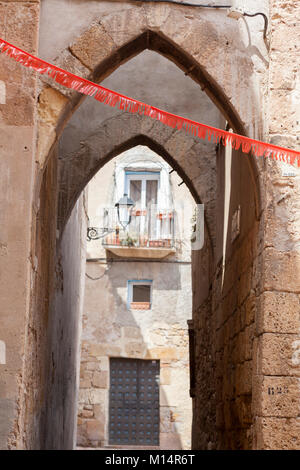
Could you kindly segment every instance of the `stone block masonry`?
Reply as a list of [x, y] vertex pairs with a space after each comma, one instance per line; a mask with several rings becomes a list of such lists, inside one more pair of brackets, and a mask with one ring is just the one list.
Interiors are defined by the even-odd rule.
[[[66, 255], [68, 243], [64, 244], [65, 253], [59, 252], [62, 231], [80, 193], [93, 173], [121, 148], [143, 136], [150, 145], [164, 150], [164, 154], [189, 184], [195, 198], [204, 202], [206, 209], [206, 247], [193, 261], [194, 320], [196, 339], [196, 396], [194, 400], [193, 448], [206, 449], [299, 449], [299, 340], [299, 279], [300, 191], [298, 169], [292, 170], [296, 176], [284, 176], [281, 162], [238, 155], [239, 163], [233, 156], [228, 228], [233, 214], [241, 204], [241, 233], [232, 244], [230, 234], [224, 251], [224, 155], [218, 150], [198, 146], [193, 138], [170, 129], [163, 131], [158, 123], [125, 114], [94, 129], [95, 140], [79, 139], [79, 152], [67, 152], [65, 162], [57, 150], [58, 140], [67, 121], [79, 105], [79, 98], [47, 80], [38, 82], [38, 93], [35, 74], [1, 54], [0, 81], [0, 301], [1, 340], [5, 343], [5, 359], [0, 352], [1, 383], [6, 385], [0, 388], [0, 448], [45, 448], [45, 426], [52, 446], [59, 448], [71, 448], [75, 416], [64, 395], [72, 389], [72, 404], [77, 377], [75, 367], [76, 308], [61, 321], [60, 309], [53, 310], [58, 295], [77, 296], [79, 279]], [[259, 5], [269, 16], [268, 48], [262, 38], [261, 18], [234, 20], [227, 17], [225, 12], [184, 7], [179, 5], [89, 2], [89, 9], [68, 0], [0, 1], [0, 29], [5, 39], [34, 54], [43, 51], [44, 58], [92, 79], [102, 80], [138, 53], [149, 48], [168, 57], [201, 86], [222, 112], [221, 126], [226, 120], [237, 132], [299, 150], [299, 73], [298, 66], [300, 6], [298, 1], [264, 0]], [[95, 351], [90, 355], [89, 344], [83, 345], [83, 356], [87, 359], [82, 372], [82, 399], [79, 419], [80, 439], [102, 444], [106, 430], [103, 419], [108, 377], [108, 361], [97, 341], [90, 341]], [[179, 435], [185, 433], [183, 420], [174, 406], [162, 412], [162, 440], [175, 447]], [[117, 337], [127, 345], [127, 353], [155, 359], [161, 351], [161, 343], [147, 349], [136, 332], [115, 329]], [[183, 364], [179, 346], [169, 345], [161, 376], [167, 395], [172, 392], [174, 364]], [[111, 355], [125, 354], [123, 347], [106, 340]], [[58, 404], [62, 412], [56, 421], [45, 410], [55, 410]], [[257, 12], [257, 1], [248, 0], [247, 8]], [[182, 337], [174, 336], [181, 345]]]

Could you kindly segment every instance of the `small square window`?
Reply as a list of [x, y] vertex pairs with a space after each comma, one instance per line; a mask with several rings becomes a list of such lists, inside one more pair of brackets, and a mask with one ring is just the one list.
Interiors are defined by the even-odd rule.
[[147, 310], [151, 309], [152, 293], [152, 281], [146, 280], [139, 280], [137, 281], [128, 281], [128, 308], [138, 310]]

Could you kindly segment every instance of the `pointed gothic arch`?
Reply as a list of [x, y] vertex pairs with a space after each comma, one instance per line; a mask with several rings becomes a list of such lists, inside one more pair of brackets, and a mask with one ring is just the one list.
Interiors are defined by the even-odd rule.
[[[246, 53], [224, 74], [220, 74], [221, 59], [228, 67], [230, 52], [211, 23], [195, 21], [188, 25], [183, 21], [186, 32], [180, 36], [176, 30], [178, 9], [173, 10], [166, 6], [172, 26], [168, 27], [168, 21], [162, 24], [159, 18], [150, 19], [146, 9], [133, 8], [129, 11], [109, 15], [86, 31], [66, 50], [62, 52], [56, 63], [62, 67], [96, 81], [100, 81], [126, 61], [146, 49], [156, 51], [171, 60], [196, 81], [218, 107], [236, 132], [253, 136], [253, 129], [259, 129], [259, 111], [255, 107], [255, 98], [249, 79], [251, 75], [252, 65]], [[162, 155], [183, 178], [197, 201], [205, 202], [208, 209], [207, 225], [213, 238], [214, 198], [210, 198], [206, 188], [206, 173], [199, 170], [197, 185], [194, 179], [194, 167], [185, 155], [177, 156], [168, 151], [166, 144], [170, 136], [183, 138], [184, 133], [167, 128], [156, 122], [150, 133], [143, 132], [141, 124], [144, 118], [132, 115], [117, 117], [123, 128], [128, 125], [128, 137], [114, 134], [114, 140], [108, 137], [104, 147], [95, 151], [91, 142], [99, 137], [99, 132], [90, 138], [90, 147], [82, 150], [81, 159], [74, 158], [70, 155], [65, 155], [60, 162], [60, 187], [50, 186], [55, 179], [56, 146], [67, 122], [80, 105], [84, 98], [53, 83], [47, 83], [40, 95], [39, 132], [39, 148], [38, 157], [43, 190], [41, 194], [42, 208], [51, 209], [48, 218], [40, 218], [46, 224], [42, 229], [43, 233], [51, 229], [51, 236], [58, 217], [59, 226], [62, 230], [81, 192], [90, 179], [101, 166], [120, 152], [140, 143], [145, 143]], [[237, 253], [246, 251], [243, 245], [237, 251], [232, 253], [232, 263], [224, 282], [224, 292], [215, 299], [214, 294], [220, 283], [220, 266], [204, 265], [200, 277], [205, 278], [205, 295], [209, 292], [208, 298], [198, 297], [194, 308], [197, 318], [206, 316], [208, 324], [216, 314], [215, 303], [219, 302], [225, 313], [229, 302], [227, 296], [236, 273], [241, 268]], [[259, 213], [259, 188], [257, 164], [251, 156], [244, 156], [248, 166], [243, 175], [248, 174], [254, 188], [253, 193], [256, 204], [256, 217]], [[50, 258], [41, 261], [38, 282], [43, 286], [43, 275], [53, 268], [53, 258], [58, 245], [52, 240]], [[63, 269], [60, 265], [60, 254], [58, 248], [58, 257], [55, 262], [59, 290], [63, 289]], [[235, 85], [230, 78], [231, 74], [244, 79], [242, 92], [237, 85], [242, 81], [236, 78]], [[48, 304], [42, 306], [36, 301], [37, 308], [47, 317]], [[57, 326], [52, 325], [51, 341], [56, 342]], [[55, 392], [49, 391], [47, 404], [52, 403]], [[53, 295], [53, 281], [45, 297]], [[53, 359], [52, 373], [55, 374], [57, 357]], [[202, 439], [197, 436], [194, 441], [198, 447]], [[212, 375], [215, 370], [214, 364], [209, 364]], [[60, 197], [57, 207], [54, 201], [59, 193]], [[46, 429], [50, 422], [46, 420], [42, 424]], [[248, 235], [252, 242], [255, 237], [255, 233]], [[120, 30], [120, 21], [127, 26]], [[251, 103], [251, 110], [249, 113], [249, 94]], [[55, 422], [51, 431], [55, 434]], [[74, 178], [76, 172], [80, 178]], [[154, 133], [158, 127], [160, 132]], [[211, 203], [211, 218], [209, 207]], [[249, 389], [247, 399], [249, 403]]]

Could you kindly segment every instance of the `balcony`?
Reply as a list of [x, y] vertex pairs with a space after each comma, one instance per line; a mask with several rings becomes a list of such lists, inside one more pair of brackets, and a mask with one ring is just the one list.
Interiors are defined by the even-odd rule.
[[131, 220], [125, 231], [120, 225], [116, 208], [104, 209], [104, 225], [111, 233], [104, 238], [102, 243], [105, 249], [121, 257], [126, 257], [152, 259], [158, 259], [163, 258], [175, 252], [174, 227], [174, 211], [169, 209], [167, 210], [159, 210], [155, 206], [146, 210], [134, 209], [131, 213]]

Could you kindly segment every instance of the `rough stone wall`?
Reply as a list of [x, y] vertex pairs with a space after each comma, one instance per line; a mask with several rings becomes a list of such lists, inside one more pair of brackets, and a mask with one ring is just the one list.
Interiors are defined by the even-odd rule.
[[[264, 223], [263, 270], [259, 301], [262, 311], [257, 320], [257, 329], [255, 377], [256, 401], [254, 405], [257, 417], [255, 449], [300, 449], [299, 398], [299, 385], [300, 323], [299, 319], [300, 265], [299, 247], [300, 221], [299, 199], [300, 177], [299, 170], [277, 162], [267, 161], [265, 166], [264, 193], [265, 202]], [[300, 38], [299, 31], [300, 3], [292, 1], [270, 0], [270, 61], [268, 99], [268, 137], [272, 143], [299, 150], [300, 96], [299, 56]], [[286, 177], [283, 171], [294, 174]]]
[[[216, 381], [216, 423], [217, 427], [216, 448], [299, 449], [299, 262], [299, 208], [296, 202], [299, 188], [299, 171], [281, 163], [266, 160], [258, 162], [264, 179], [264, 190], [261, 195], [262, 206], [259, 220], [253, 225], [228, 261], [224, 285], [226, 294], [218, 301], [221, 280], [220, 272], [215, 275], [212, 293], [216, 298], [212, 301], [213, 317], [208, 312], [207, 305], [210, 298], [199, 310], [198, 355], [206, 344], [205, 364], [210, 364], [207, 368], [198, 369], [201, 378], [215, 366], [216, 376], [209, 379], [210, 384]], [[265, 91], [269, 98], [265, 132], [265, 137], [275, 144], [298, 149], [297, 130], [299, 122], [299, 77], [295, 52], [300, 45], [296, 30], [299, 8], [296, 2], [272, 1], [270, 16], [271, 24], [269, 32], [270, 46], [270, 77], [265, 82]], [[207, 422], [214, 423], [214, 410], [208, 415], [201, 416], [200, 400], [210, 394], [199, 387], [200, 397], [194, 402], [194, 448], [214, 448], [213, 425], [207, 426]], [[213, 336], [216, 327], [216, 349], [209, 344], [205, 337], [207, 331]], [[197, 366], [202, 363], [200, 357]]]
[[[147, 137], [154, 147], [164, 146], [164, 158], [168, 152], [173, 161], [169, 161], [170, 165], [177, 164], [176, 169], [180, 166], [185, 174], [185, 181], [191, 186], [196, 186], [201, 199], [208, 205], [213, 196], [213, 189], [215, 145], [207, 141], [192, 138], [156, 123], [149, 119], [123, 112], [117, 109], [103, 106], [93, 99], [86, 99], [68, 122], [60, 139], [60, 168], [59, 223], [63, 224], [80, 190], [108, 159], [118, 154], [127, 145], [131, 149], [134, 145], [134, 139], [142, 141], [143, 137]], [[102, 82], [105, 87], [116, 89], [129, 96], [133, 96], [174, 112], [180, 111], [183, 115], [206, 122], [216, 127], [223, 126], [225, 121], [218, 109], [213, 105], [205, 93], [200, 90], [198, 85], [189, 78], [185, 77], [181, 70], [164, 57], [152, 51], [147, 50], [122, 65]], [[204, 162], [204, 156], [210, 157], [211, 163]], [[199, 155], [203, 156], [198, 162]], [[185, 158], [189, 153], [189, 160]], [[151, 83], [148, 82], [151, 74]], [[193, 101], [194, 107], [190, 106]]]
[[[60, 6], [64, 14], [59, 15], [53, 6], [54, 0], [43, 1], [43, 7], [49, 7], [41, 22], [41, 43], [52, 61], [61, 50], [60, 64], [85, 76], [97, 68], [101, 77], [113, 70], [112, 64], [105, 64], [105, 59], [148, 28], [168, 36], [204, 67], [213, 84], [207, 90], [230, 118], [234, 109], [238, 113], [249, 135], [270, 138], [272, 142], [297, 148], [299, 79], [297, 69], [299, 39], [295, 26], [299, 18], [299, 2], [272, 0], [263, 3], [264, 8], [270, 3], [271, 47], [268, 55], [262, 41], [261, 18], [233, 22], [218, 13], [189, 10], [188, 15], [182, 15], [182, 7], [162, 5], [137, 6], [89, 2], [88, 16], [75, 14], [68, 8], [81, 8], [80, 2], [55, 1], [55, 7]], [[253, 262], [254, 280], [259, 284], [256, 313], [256, 338], [254, 342], [254, 401], [255, 429], [253, 446], [257, 448], [299, 448], [298, 388], [299, 366], [299, 209], [298, 204], [299, 176], [292, 178], [282, 177], [282, 166], [272, 161], [257, 161], [262, 181], [262, 220], [259, 230], [259, 241], [264, 237], [263, 250], [257, 249], [257, 253], [263, 252], [262, 262], [258, 259]], [[0, 94], [1, 128], [1, 224], [1, 341], [6, 342], [7, 358], [6, 364], [1, 364], [1, 448], [39, 446], [39, 438], [30, 440], [36, 434], [28, 429], [28, 439], [24, 434], [26, 376], [22, 366], [35, 348], [29, 339], [24, 353], [24, 339], [38, 334], [39, 329], [31, 326], [29, 312], [29, 291], [34, 271], [42, 266], [42, 259], [34, 259], [35, 247], [29, 252], [34, 240], [31, 227], [31, 213], [33, 194], [33, 169], [35, 157], [34, 132], [35, 100], [35, 84], [32, 73], [1, 55], [1, 90]], [[39, 1], [0, 1], [1, 27], [4, 38], [35, 54], [38, 25]], [[59, 134], [62, 123], [73, 104], [68, 103], [69, 92], [64, 96], [50, 88], [43, 91], [39, 98], [47, 112], [39, 116], [38, 152], [36, 157], [42, 173], [51, 147]], [[88, 48], [79, 51], [77, 35], [85, 32], [85, 38], [103, 38], [107, 47], [104, 57], [101, 49]], [[134, 53], [123, 50], [113, 64], [118, 64]], [[97, 21], [101, 12], [102, 25], [95, 25], [87, 32], [90, 22]], [[194, 79], [201, 82], [198, 72], [197, 66], [190, 72]], [[246, 2], [253, 12], [257, 7], [257, 0]], [[34, 204], [34, 217], [38, 210], [38, 195]], [[265, 72], [269, 57], [270, 61], [269, 75]], [[37, 386], [40, 394], [43, 386], [42, 380]], [[75, 57], [66, 47], [71, 44]], [[220, 92], [220, 100], [215, 97], [217, 88]], [[35, 180], [38, 188], [40, 183], [38, 176]], [[53, 218], [48, 226], [55, 226]], [[60, 32], [53, 36], [55, 28]], [[149, 45], [155, 48], [155, 41]], [[239, 34], [242, 30], [242, 42]], [[126, 24], [128, 28], [119, 27]]]
[[[177, 209], [176, 244], [176, 253], [169, 255], [165, 260], [136, 260], [128, 258], [121, 259], [104, 249], [100, 241], [92, 241], [87, 244], [86, 284], [83, 323], [79, 401], [78, 406], [78, 428], [77, 443], [79, 447], [103, 447], [109, 445], [108, 434], [109, 416], [108, 401], [110, 384], [109, 379], [109, 357], [119, 357], [139, 359], [152, 359], [160, 361], [160, 449], [187, 449], [191, 447], [191, 399], [189, 395], [189, 365], [187, 321], [192, 315], [192, 304], [190, 250], [191, 219], [193, 212], [194, 202], [186, 186], [177, 187], [181, 180], [177, 174], [172, 172], [171, 185], [173, 208]], [[128, 167], [136, 161], [166, 165], [159, 156], [144, 146], [138, 146], [121, 154], [102, 168], [88, 184], [88, 192], [90, 225], [104, 226], [98, 209], [114, 205], [115, 170], [120, 162]], [[131, 279], [149, 279], [153, 280], [152, 303], [151, 310], [137, 311], [129, 309], [127, 305], [127, 282]], [[163, 168], [168, 174], [169, 167]], [[184, 203], [184, 207], [180, 209], [180, 203]], [[167, 190], [162, 187], [162, 192]]]
[[[210, 281], [211, 277], [211, 273], [208, 275], [212, 266], [212, 253], [207, 232], [205, 232], [205, 244], [201, 251], [192, 251], [193, 313], [193, 320], [195, 357], [194, 361], [191, 365], [194, 371], [195, 383], [191, 384], [195, 390], [195, 395], [193, 401], [192, 448], [204, 450], [215, 448], [217, 440], [216, 423], [216, 376], [215, 327], [212, 320], [212, 311], [211, 298], [212, 294]], [[201, 289], [197, 290], [200, 285]]]

